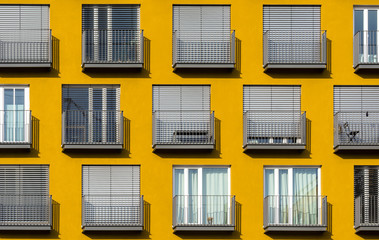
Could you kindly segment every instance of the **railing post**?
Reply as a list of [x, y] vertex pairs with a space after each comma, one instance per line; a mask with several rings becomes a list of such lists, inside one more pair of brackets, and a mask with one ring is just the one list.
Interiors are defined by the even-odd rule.
[[120, 121], [119, 122], [120, 125], [119, 130], [120, 128], [119, 139], [120, 137], [119, 141], [123, 146], [124, 142], [124, 125], [123, 112], [122, 110], [119, 114]]
[[232, 221], [231, 222], [234, 227], [235, 227], [235, 196], [232, 197], [232, 201], [231, 212], [232, 210], [231, 215], [232, 219], [231, 219]]
[[172, 224], [174, 228], [176, 225], [176, 214], [177, 216], [176, 209], [176, 195], [173, 199], [173, 206], [172, 215], [173, 213], [172, 218]]
[[65, 142], [65, 134], [66, 130], [65, 132], [66, 127], [65, 124], [66, 112], [65, 110], [62, 114], [62, 142], [61, 140], [62, 144], [61, 142], [62, 146], [63, 146]]
[[268, 200], [269, 196], [267, 196], [264, 198], [263, 205], [263, 226], [265, 229], [268, 225]]
[[210, 125], [211, 129], [210, 129], [212, 141], [210, 142], [213, 144], [215, 144], [215, 140], [214, 129], [214, 111], [212, 111], [211, 116], [211, 120]]
[[141, 43], [140, 44], [140, 49], [141, 47], [140, 51], [141, 55], [140, 53], [140, 59], [141, 63], [144, 63], [144, 37], [143, 30], [141, 30], [141, 34], [140, 39]]
[[29, 130], [28, 143], [32, 144], [33, 142], [33, 135], [32, 137], [33, 132], [33, 128], [32, 115], [31, 110], [27, 111], [29, 112], [28, 116], [29, 126]]
[[233, 63], [237, 62], [235, 60], [235, 30], [232, 30], [231, 39], [231, 62]]
[[247, 121], [248, 121], [247, 118], [248, 113], [247, 111], [243, 113], [243, 146], [244, 148], [247, 144], [247, 128], [248, 130]]
[[49, 46], [49, 50], [48, 48], [49, 52], [49, 61], [52, 65], [52, 34], [50, 29], [49, 32], [49, 42], [48, 40]]
[[85, 218], [85, 196], [82, 196], [82, 229], [85, 225], [86, 227]]
[[176, 64], [177, 60], [177, 39], [176, 41], [177, 36], [176, 35], [177, 31], [174, 31], [173, 36], [173, 61], [172, 65], [174, 66]]
[[82, 66], [83, 68], [83, 64], [87, 61], [85, 61], [86, 45], [85, 46], [86, 40], [86, 31], [85, 29], [82, 33]]
[[141, 207], [140, 212], [140, 219], [141, 223], [140, 221], [141, 226], [145, 227], [144, 226], [144, 196], [142, 195], [140, 199], [141, 203], [140, 201], [140, 209]]
[[152, 147], [153, 145], [153, 148], [156, 143], [156, 112], [153, 112], [152, 115]]
[[265, 67], [268, 63], [268, 50], [269, 46], [268, 45], [268, 41], [269, 31], [266, 31], [263, 35], [263, 67]]
[[327, 206], [328, 208], [327, 203], [327, 196], [325, 196], [322, 201], [322, 208], [323, 214], [321, 215], [323, 215], [322, 220], [322, 222], [323, 220], [322, 225], [327, 227], [328, 223], [328, 211]]
[[49, 199], [49, 226], [52, 226], [53, 209], [52, 202], [52, 197], [50, 194]]
[[306, 118], [306, 112], [304, 112], [301, 117], [302, 131], [302, 140], [303, 144], [307, 145], [305, 144], [307, 144], [306, 137], [307, 139], [307, 133]]
[[355, 207], [354, 216], [354, 227], [356, 228], [360, 226], [361, 224], [361, 196], [359, 196], [355, 198], [355, 202], [354, 207]]

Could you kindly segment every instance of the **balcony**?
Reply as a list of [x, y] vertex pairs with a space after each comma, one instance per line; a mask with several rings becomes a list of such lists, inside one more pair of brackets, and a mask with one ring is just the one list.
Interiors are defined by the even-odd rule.
[[280, 111], [245, 111], [243, 117], [244, 124], [243, 135], [243, 147], [245, 151], [256, 149], [260, 150], [269, 149], [283, 149], [304, 150], [306, 146], [306, 112]]
[[357, 233], [358, 232], [370, 232], [374, 231], [379, 232], [379, 205], [378, 196], [376, 195], [362, 195], [355, 198], [355, 222], [354, 227]]
[[8, 30], [2, 29], [0, 32], [0, 68], [50, 68], [52, 64], [52, 56], [51, 33], [51, 29], [15, 30], [17, 29]]
[[27, 110], [0, 110], [0, 149], [30, 149], [32, 144], [32, 128], [31, 111]]
[[283, 195], [277, 196], [272, 195], [264, 197], [264, 230], [267, 232], [323, 232], [327, 230], [327, 196], [302, 196], [292, 195], [294, 196]]
[[265, 71], [271, 69], [325, 69], [327, 64], [327, 44], [326, 31], [317, 32], [311, 31], [274, 31], [270, 30], [265, 32], [263, 35], [263, 66]]
[[0, 195], [0, 230], [18, 230], [23, 231], [28, 230], [47, 231], [51, 231], [52, 221], [52, 201], [51, 196], [45, 195]]
[[86, 195], [82, 197], [82, 227], [83, 231], [142, 231], [143, 227], [144, 205], [143, 196], [131, 195]]
[[162, 149], [207, 149], [211, 150], [215, 148], [214, 131], [214, 112], [198, 110], [161, 110], [153, 112], [153, 150]]
[[334, 114], [334, 149], [336, 152], [340, 150], [379, 150], [379, 112], [338, 112]]
[[176, 195], [173, 199], [173, 226], [174, 232], [181, 231], [235, 231], [235, 196], [223, 195]]
[[102, 111], [80, 110], [69, 110], [63, 112], [62, 119], [62, 147], [64, 150], [69, 149], [123, 149], [123, 111], [118, 111], [106, 110]]
[[356, 72], [363, 69], [379, 69], [378, 48], [379, 46], [377, 42], [378, 38], [378, 31], [358, 31], [353, 38], [353, 66]]
[[190, 32], [176, 31], [173, 34], [173, 65], [174, 71], [178, 69], [199, 68], [206, 68], [210, 69], [214, 68], [223, 69], [234, 69], [235, 63], [235, 31], [233, 30], [229, 36], [222, 32], [219, 33], [205, 34], [201, 37], [199, 33]]
[[82, 36], [82, 69], [98, 68], [142, 68], [144, 60], [144, 49], [143, 45], [144, 43], [143, 30], [98, 30], [88, 29], [83, 31]]

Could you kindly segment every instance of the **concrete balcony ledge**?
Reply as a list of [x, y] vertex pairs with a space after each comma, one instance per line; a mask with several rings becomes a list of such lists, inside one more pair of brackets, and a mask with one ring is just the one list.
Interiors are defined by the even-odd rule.
[[190, 225], [183, 225], [173, 226], [174, 232], [194, 232], [199, 231], [204, 232], [208, 231], [209, 232], [230, 232], [235, 231], [235, 226], [231, 225], [192, 225], [188, 224]]
[[153, 150], [178, 150], [182, 149], [183, 150], [188, 149], [211, 150], [215, 149], [215, 145], [213, 144], [156, 144], [154, 145], [153, 146]]
[[49, 231], [53, 228], [49, 225], [0, 225], [0, 231]]
[[318, 69], [322, 70], [326, 69], [326, 63], [287, 63], [269, 63], [263, 66], [265, 71], [269, 70], [280, 69]]
[[52, 67], [52, 63], [50, 62], [47, 62], [43, 63], [0, 63], [0, 68], [37, 68], [50, 69]]
[[354, 227], [356, 231], [356, 233], [361, 232], [379, 232], [379, 222], [378, 224], [366, 225], [361, 225]]
[[370, 151], [375, 150], [379, 150], [379, 145], [338, 145], [334, 147], [334, 151], [336, 152], [341, 151], [349, 151], [362, 150], [366, 150]]
[[31, 148], [32, 143], [0, 143], [0, 149], [21, 149], [30, 150]]
[[266, 226], [268, 227], [264, 227], [265, 232], [323, 232], [327, 231], [327, 227], [325, 226]]
[[357, 72], [361, 70], [379, 70], [379, 63], [360, 63], [355, 66], [354, 67], [354, 71]]
[[143, 231], [143, 226], [129, 226], [125, 225], [127, 226], [84, 226], [82, 227], [83, 231], [83, 232], [96, 231]]

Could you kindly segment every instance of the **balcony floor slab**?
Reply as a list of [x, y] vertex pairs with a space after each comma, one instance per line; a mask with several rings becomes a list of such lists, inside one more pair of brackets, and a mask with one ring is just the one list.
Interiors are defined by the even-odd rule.
[[379, 224], [372, 226], [361, 226], [355, 227], [356, 233], [361, 232], [379, 232]]
[[26, 150], [31, 149], [31, 144], [7, 144], [1, 143], [0, 145], [0, 149], [28, 149]]
[[248, 144], [243, 147], [244, 149], [244, 151], [251, 150], [304, 150], [306, 149], [306, 145], [302, 144], [286, 144], [288, 145], [282, 144]]
[[0, 63], [0, 68], [51, 68], [52, 64], [50, 63]]
[[323, 232], [327, 231], [327, 227], [325, 226], [267, 226], [269, 227], [264, 227], [265, 232]]
[[348, 150], [346, 151], [355, 150], [379, 150], [379, 145], [336, 145], [338, 146], [334, 147], [334, 151], [337, 152], [343, 150]]
[[354, 67], [355, 72], [357, 72], [361, 70], [377, 70], [375, 69], [379, 70], [379, 64], [375, 64], [377, 63], [373, 64], [359, 64]]
[[167, 150], [172, 149], [174, 150], [179, 149], [205, 149], [212, 150], [216, 147], [215, 146], [214, 144], [155, 144], [157, 145], [153, 145], [154, 152], [156, 150], [163, 149]]
[[51, 230], [51, 226], [42, 225], [40, 226], [29, 225], [19, 226], [10, 225], [6, 226], [5, 225], [1, 225], [0, 227], [0, 231], [49, 231]]
[[321, 70], [326, 69], [326, 64], [322, 63], [318, 64], [275, 64], [269, 63], [264, 66], [264, 70], [266, 71], [272, 69], [319, 69]]
[[223, 69], [233, 69], [235, 68], [235, 64], [233, 63], [177, 63], [173, 65], [174, 71], [181, 69], [203, 69], [205, 68], [210, 69], [214, 68]]

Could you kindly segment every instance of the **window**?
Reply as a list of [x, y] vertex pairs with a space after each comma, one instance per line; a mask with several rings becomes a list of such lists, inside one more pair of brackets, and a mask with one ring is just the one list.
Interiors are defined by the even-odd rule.
[[363, 145], [372, 146], [379, 145], [377, 134], [379, 127], [378, 121], [379, 113], [379, 86], [334, 86], [334, 102], [335, 146], [340, 145]]
[[206, 167], [192, 166], [190, 167], [174, 167], [174, 185], [173, 183], [174, 206], [176, 214], [175, 218], [177, 225], [189, 225], [187, 224], [222, 225], [231, 224], [231, 208], [230, 183], [230, 168], [218, 166]]
[[25, 225], [32, 226], [50, 226], [51, 202], [49, 194], [49, 165], [0, 165], [0, 226], [21, 226]]
[[273, 86], [257, 85], [245, 85], [243, 91], [243, 105], [245, 128], [245, 145], [252, 144], [305, 144], [305, 114], [301, 110], [301, 86], [285, 86], [277, 85]]
[[214, 137], [213, 136], [213, 122], [214, 124], [213, 114], [210, 110], [210, 86], [206, 85], [202, 86], [198, 85], [184, 85], [178, 86], [170, 85], [157, 85], [153, 87], [153, 103], [154, 145], [165, 144], [175, 145], [180, 144], [194, 144], [209, 145], [213, 148]]
[[359, 52], [355, 53], [360, 55], [354, 57], [358, 57], [358, 61], [362, 63], [378, 63], [379, 59], [377, 54], [378, 50], [377, 36], [378, 30], [378, 16], [379, 6], [368, 7], [362, 6], [354, 6], [354, 32], [355, 38], [359, 38]]
[[140, 5], [90, 5], [84, 4], [82, 12], [82, 28], [84, 45], [83, 54], [84, 63], [141, 63], [141, 43], [140, 20]]
[[231, 53], [232, 43], [231, 39], [230, 18], [230, 5], [173, 5], [173, 55], [174, 65], [177, 63], [233, 63], [234, 59]]
[[268, 213], [268, 224], [276, 224], [305, 225], [319, 225], [322, 221], [321, 217], [322, 213], [321, 180], [320, 181], [321, 169], [316, 167], [265, 167], [264, 172], [264, 196]]
[[2, 126], [0, 129], [0, 143], [27, 143], [31, 141], [30, 131], [31, 119], [30, 111], [29, 106], [29, 87], [22, 85], [2, 85], [0, 88], [0, 125]]
[[88, 230], [92, 227], [104, 226], [113, 227], [130, 225], [131, 226], [142, 225], [140, 185], [140, 166], [101, 165], [97, 166], [93, 165], [87, 165], [82, 167], [82, 179], [83, 217], [83, 221], [82, 225]]
[[321, 5], [263, 5], [263, 22], [264, 46], [267, 56], [264, 56], [264, 64], [322, 64], [326, 64], [325, 53], [322, 52], [326, 50], [326, 32], [321, 30]]
[[50, 42], [51, 34], [50, 35], [49, 9], [49, 5], [0, 5], [0, 38], [1, 44], [0, 59], [0, 63], [37, 63], [50, 62], [50, 50], [51, 46]]
[[64, 114], [64, 126], [65, 142], [68, 144], [83, 143], [87, 144], [112, 143], [120, 143], [122, 134], [120, 131], [120, 125], [123, 121], [120, 109], [120, 85], [63, 85], [62, 91], [62, 110]]

